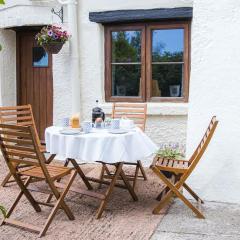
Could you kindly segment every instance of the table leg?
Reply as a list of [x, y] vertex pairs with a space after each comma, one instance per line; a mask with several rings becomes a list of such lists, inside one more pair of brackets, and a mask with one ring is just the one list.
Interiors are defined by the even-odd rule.
[[77, 163], [75, 159], [70, 159], [69, 157], [69, 160], [77, 171], [80, 176], [82, 179], [84, 183], [89, 190], [92, 190], [93, 188], [89, 182], [87, 178], [80, 167]]
[[123, 163], [118, 163], [115, 165], [116, 169], [115, 173], [107, 190], [105, 194], [105, 196], [104, 200], [102, 200], [99, 208], [98, 209], [96, 218], [99, 219], [101, 216], [107, 203], [112, 192], [114, 188], [114, 186], [118, 178], [119, 177], [122, 170]]
[[134, 191], [134, 187], [132, 187], [127, 178], [123, 170], [120, 172], [120, 175], [122, 179], [126, 186], [126, 187], [131, 195], [134, 201], [138, 201], [138, 198]]
[[98, 209], [96, 218], [99, 219], [101, 216], [113, 190], [115, 186], [117, 180], [121, 177], [128, 190], [134, 201], [137, 201], [138, 199], [135, 193], [133, 188], [129, 182], [122, 168], [123, 167], [123, 163], [121, 162], [122, 163], [118, 163], [115, 165], [116, 169], [112, 179], [108, 188], [105, 194], [105, 198], [101, 201], [100, 207]]

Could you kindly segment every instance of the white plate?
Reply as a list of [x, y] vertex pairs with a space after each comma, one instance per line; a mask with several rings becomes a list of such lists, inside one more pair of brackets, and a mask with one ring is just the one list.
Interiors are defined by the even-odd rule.
[[69, 135], [74, 135], [81, 134], [81, 131], [77, 129], [62, 129], [64, 130], [60, 130], [61, 135], [62, 134]]
[[125, 129], [109, 129], [109, 131], [108, 129], [109, 133], [116, 134], [122, 134], [130, 132], [129, 131]]

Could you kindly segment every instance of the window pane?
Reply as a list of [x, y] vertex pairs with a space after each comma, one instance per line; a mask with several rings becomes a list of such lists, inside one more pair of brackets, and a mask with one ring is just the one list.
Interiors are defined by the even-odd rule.
[[140, 88], [141, 69], [141, 65], [139, 64], [130, 64], [126, 65], [122, 64], [118, 64], [116, 65], [112, 65], [112, 96], [139, 96]]
[[39, 47], [33, 47], [33, 66], [36, 67], [48, 67], [48, 55], [44, 49], [45, 48]]
[[155, 97], [182, 97], [182, 85], [183, 68], [183, 64], [152, 64], [152, 96]]
[[158, 30], [153, 30], [152, 33], [152, 61], [155, 62], [181, 62], [183, 61], [184, 41], [184, 29], [160, 29]]
[[129, 62], [141, 62], [141, 31], [119, 31], [117, 32], [112, 32], [112, 62], [114, 63]]

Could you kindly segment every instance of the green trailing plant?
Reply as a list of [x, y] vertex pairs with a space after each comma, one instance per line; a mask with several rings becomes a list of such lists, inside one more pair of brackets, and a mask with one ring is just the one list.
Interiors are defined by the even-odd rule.
[[0, 205], [0, 212], [5, 218], [6, 214], [6, 210], [4, 206]]
[[[4, 0], [0, 0], [0, 4], [5, 4]], [[0, 43], [0, 52], [2, 49], [2, 45]]]
[[180, 159], [184, 158], [184, 152], [183, 148], [181, 149], [178, 144], [168, 144], [170, 145], [165, 145], [160, 148], [157, 152], [157, 156], [161, 157], [162, 158], [176, 159]]

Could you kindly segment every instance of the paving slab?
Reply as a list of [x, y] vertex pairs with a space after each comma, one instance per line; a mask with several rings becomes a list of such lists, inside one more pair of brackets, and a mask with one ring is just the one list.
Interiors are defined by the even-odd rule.
[[170, 239], [179, 240], [201, 240], [199, 239], [208, 240], [226, 240], [224, 239], [233, 240], [240, 240], [240, 204], [223, 203], [211, 202], [207, 202], [203, 205], [202, 210], [206, 218], [207, 219], [199, 219], [194, 216], [193, 212], [184, 205], [180, 200], [176, 199], [174, 203], [170, 208], [167, 215], [163, 219], [160, 223], [152, 237], [151, 240], [159, 240], [157, 239], [166, 240]]
[[204, 235], [186, 234], [170, 233], [166, 233], [162, 232], [158, 234], [156, 234], [150, 239], [153, 240], [239, 240], [240, 238], [239, 236], [235, 235]]

